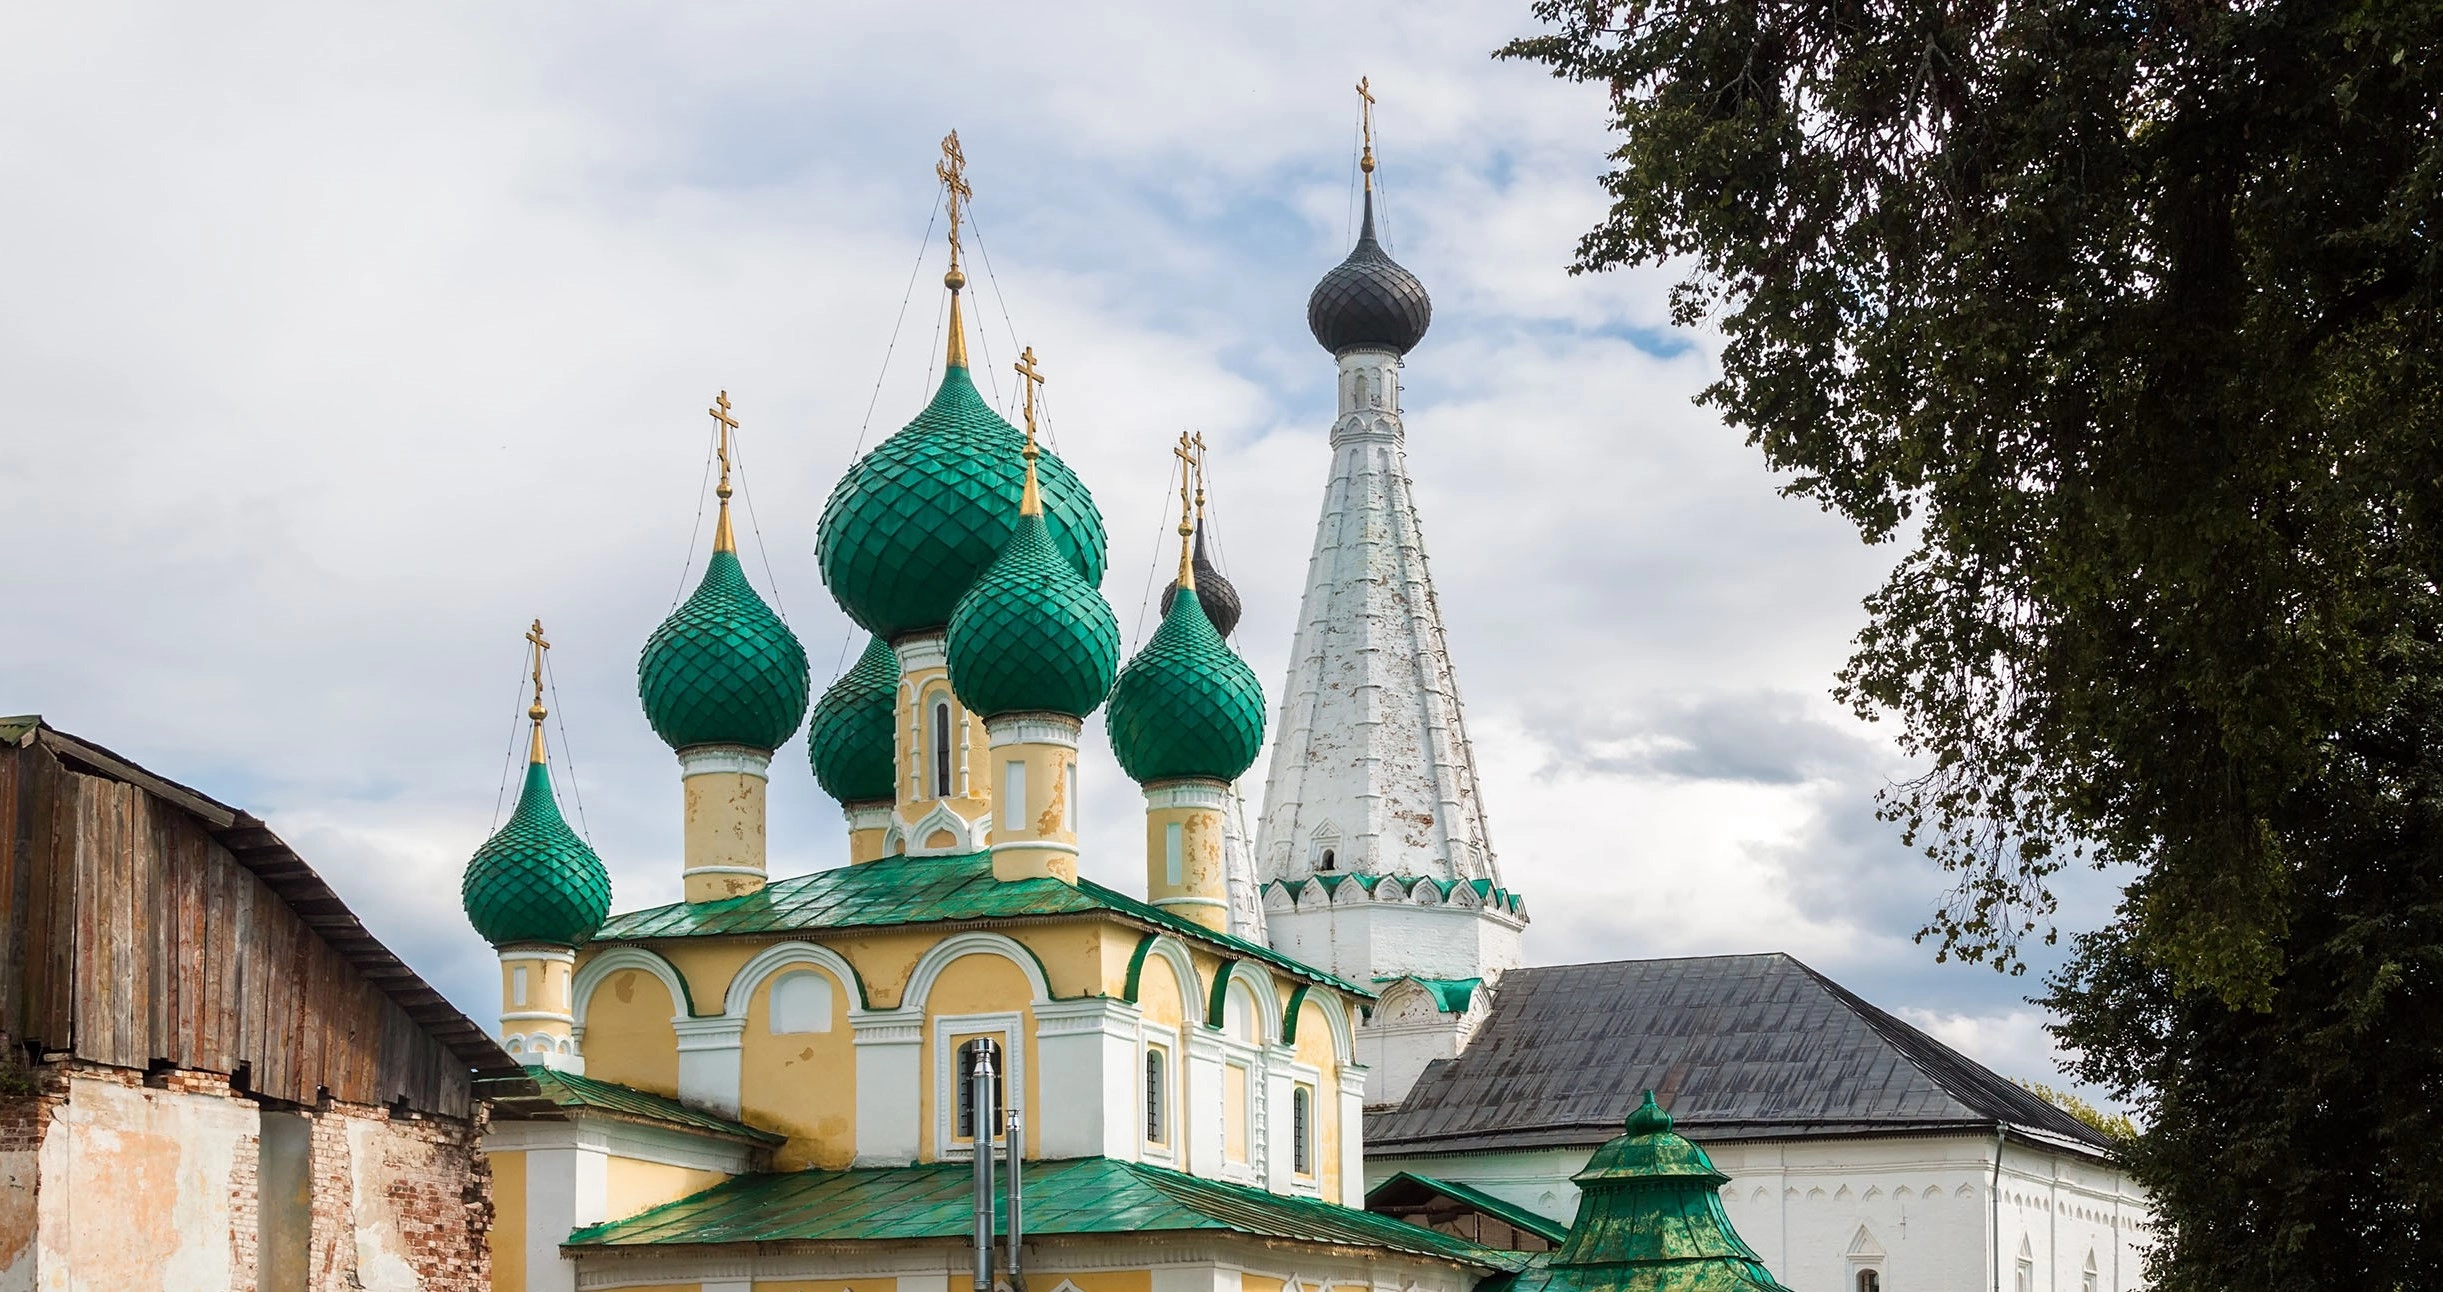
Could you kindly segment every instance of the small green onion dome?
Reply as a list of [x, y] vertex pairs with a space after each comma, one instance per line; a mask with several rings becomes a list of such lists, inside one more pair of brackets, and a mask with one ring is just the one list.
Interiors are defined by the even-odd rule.
[[878, 638], [871, 638], [855, 665], [828, 688], [815, 705], [809, 724], [809, 755], [815, 777], [823, 789], [844, 804], [896, 798], [895, 720], [900, 663], [889, 645]]
[[1106, 721], [1113, 749], [1126, 773], [1139, 784], [1188, 776], [1232, 781], [1251, 767], [1262, 746], [1265, 704], [1262, 690], [1250, 667], [1225, 645], [1191, 587], [1177, 593], [1155, 634], [1121, 672], [1109, 700]]
[[1109, 695], [1119, 663], [1119, 634], [1113, 609], [1057, 548], [1041, 515], [1020, 515], [1014, 537], [959, 602], [948, 624], [947, 653], [951, 682], [962, 703], [985, 717], [1028, 711], [1055, 712], [1083, 719]]
[[749, 585], [735, 551], [716, 548], [699, 587], [648, 639], [638, 663], [639, 695], [654, 730], [674, 749], [713, 744], [739, 745], [770, 752], [786, 742], [807, 712], [809, 664], [800, 642]]
[[530, 762], [521, 796], [509, 821], [473, 854], [462, 878], [462, 905], [471, 925], [494, 947], [532, 942], [572, 948], [587, 941], [601, 926], [610, 910], [611, 890], [608, 874], [596, 853], [567, 826], [555, 803], [547, 763]]
[[[827, 586], [849, 617], [872, 633], [889, 641], [909, 632], [946, 627], [960, 599], [1013, 537], [1022, 485], [1022, 434], [985, 404], [964, 365], [948, 365], [934, 399], [910, 424], [859, 460], [834, 488], [819, 523], [817, 552]], [[1051, 538], [1089, 586], [1098, 586], [1105, 567], [1106, 538], [1101, 517], [1085, 487], [1059, 459], [1046, 451], [1039, 461], [1040, 488]]]

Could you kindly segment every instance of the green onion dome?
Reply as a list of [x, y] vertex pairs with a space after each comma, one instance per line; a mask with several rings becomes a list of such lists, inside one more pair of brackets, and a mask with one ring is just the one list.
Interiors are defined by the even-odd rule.
[[[947, 625], [962, 596], [1013, 538], [1022, 486], [1022, 434], [986, 405], [963, 364], [949, 364], [934, 399], [910, 424], [859, 460], [834, 488], [819, 523], [817, 551], [826, 585], [851, 619], [883, 639]], [[1058, 458], [1045, 452], [1039, 460], [1040, 488], [1051, 538], [1088, 585], [1098, 587], [1105, 567], [1106, 539], [1101, 517], [1085, 487]]]
[[1234, 780], [1251, 766], [1261, 749], [1265, 704], [1262, 690], [1251, 668], [1223, 643], [1191, 586], [1179, 590], [1155, 634], [1121, 672], [1109, 700], [1106, 721], [1113, 749], [1126, 774], [1139, 783], [1188, 777]]
[[1110, 693], [1119, 662], [1120, 638], [1113, 609], [1054, 543], [1043, 515], [1020, 515], [1014, 537], [959, 602], [948, 624], [947, 655], [952, 686], [965, 706], [986, 717], [1031, 710], [1083, 718]]
[[900, 666], [893, 649], [879, 638], [871, 638], [855, 665], [828, 688], [816, 703], [809, 724], [809, 757], [815, 777], [825, 791], [844, 804], [896, 798], [895, 720]]
[[462, 877], [462, 905], [471, 924], [492, 946], [535, 942], [572, 948], [589, 940], [608, 916], [611, 897], [610, 879], [598, 855], [567, 826], [555, 803], [547, 763], [530, 762], [521, 796], [509, 821], [475, 852]]
[[717, 545], [700, 586], [648, 639], [638, 663], [639, 695], [654, 730], [674, 749], [713, 744], [739, 745], [770, 752], [786, 742], [807, 712], [809, 665], [799, 640], [749, 585], [735, 551]]

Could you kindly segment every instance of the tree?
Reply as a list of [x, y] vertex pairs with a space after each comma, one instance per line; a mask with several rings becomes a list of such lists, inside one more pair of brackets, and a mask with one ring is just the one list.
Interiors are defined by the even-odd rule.
[[1577, 270], [1678, 263], [1675, 318], [1722, 329], [1722, 375], [1703, 395], [1806, 497], [1901, 550], [1835, 690], [1864, 715], [1893, 715], [1925, 775], [1887, 791], [1880, 808], [1958, 880], [1924, 932], [1947, 954], [2018, 970], [2024, 937], [2052, 937], [2050, 878], [2069, 863], [2128, 864], [2136, 876], [2112, 925], [2080, 939], [2049, 995], [2080, 1075], [2138, 1103], [2147, 1128], [2130, 1153], [2167, 1222], [2153, 1277], [2165, 1288], [2407, 1287], [2443, 1267], [2443, 1172], [2433, 1151], [2443, 1063], [2443, 324], [2443, 8], [2428, 0], [1541, 0], [1542, 31], [1499, 52], [1612, 90], [1611, 213], [1580, 245]]

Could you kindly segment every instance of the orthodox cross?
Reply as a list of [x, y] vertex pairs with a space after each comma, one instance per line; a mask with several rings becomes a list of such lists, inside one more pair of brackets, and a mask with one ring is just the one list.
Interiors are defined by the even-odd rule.
[[729, 499], [732, 493], [729, 479], [731, 470], [730, 433], [741, 425], [731, 414], [732, 407], [725, 390], [721, 390], [708, 413], [717, 423], [717, 453], [721, 471], [717, 494], [723, 500]]
[[544, 653], [552, 645], [545, 637], [542, 624], [537, 617], [524, 638], [531, 645], [533, 700], [529, 713], [530, 719], [539, 724], [547, 714], [543, 704], [543, 667]]
[[1181, 517], [1178, 532], [1182, 539], [1180, 587], [1193, 588], [1191, 550], [1188, 541], [1193, 533], [1191, 518], [1191, 478], [1199, 468], [1198, 456], [1192, 446], [1194, 442], [1186, 431], [1182, 431], [1173, 453], [1182, 462], [1180, 487]]
[[948, 284], [955, 290], [965, 282], [960, 270], [962, 207], [972, 199], [972, 190], [965, 178], [963, 152], [955, 129], [943, 138], [941, 145], [943, 160], [937, 163], [937, 174], [947, 189], [951, 262], [949, 274], [959, 280]]
[[1200, 528], [1203, 522], [1205, 507], [1205, 474], [1206, 446], [1200, 431], [1193, 436], [1192, 442], [1195, 450], [1196, 481], [1195, 494], [1195, 509], [1196, 523]]
[[1375, 168], [1375, 163], [1371, 145], [1371, 109], [1377, 101], [1370, 91], [1370, 78], [1362, 77], [1354, 88], [1361, 99], [1361, 118], [1364, 140], [1364, 147], [1361, 159], [1361, 171], [1365, 174], [1367, 187], [1371, 188], [1371, 175]]
[[1039, 389], [1045, 379], [1037, 367], [1033, 349], [1029, 346], [1024, 349], [1018, 362], [1013, 366], [1025, 382], [1024, 417], [1026, 437], [1025, 455], [1030, 462], [1039, 454], [1036, 445], [1036, 402]]

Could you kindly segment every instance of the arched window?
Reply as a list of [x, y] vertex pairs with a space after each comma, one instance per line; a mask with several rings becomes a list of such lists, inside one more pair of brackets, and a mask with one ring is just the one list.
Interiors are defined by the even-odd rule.
[[946, 700], [936, 698], [932, 715], [933, 797], [950, 797], [952, 793], [951, 708]]
[[769, 1031], [774, 1034], [803, 1033], [828, 1033], [831, 1029], [832, 996], [829, 979], [818, 973], [800, 970], [783, 974], [774, 980], [769, 1000]]
[[[972, 1076], [979, 1047], [993, 1043], [983, 1037], [961, 1043], [957, 1050], [957, 1094], [956, 1137], [973, 1141], [976, 1137], [977, 1120]], [[1005, 1071], [996, 1045], [996, 1051], [991, 1098], [993, 1106], [990, 1126], [992, 1133], [997, 1134], [1006, 1126], [1005, 1108]]]
[[1148, 1142], [1159, 1145], [1168, 1143], [1168, 1091], [1166, 1053], [1160, 1047], [1148, 1047], [1145, 1058], [1145, 1137]]
[[1335, 869], [1335, 850], [1327, 847], [1321, 853], [1318, 869], [1322, 871], [1331, 871]]
[[1293, 1088], [1292, 1109], [1292, 1164], [1294, 1173], [1301, 1175], [1313, 1175], [1312, 1134], [1313, 1130], [1312, 1107], [1313, 1094], [1311, 1086], [1298, 1085]]
[[1856, 1280], [1856, 1292], [1881, 1292], [1880, 1275], [1876, 1269], [1863, 1269], [1858, 1272]]

